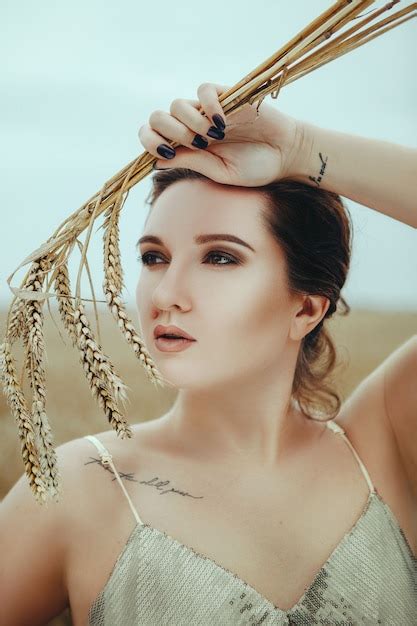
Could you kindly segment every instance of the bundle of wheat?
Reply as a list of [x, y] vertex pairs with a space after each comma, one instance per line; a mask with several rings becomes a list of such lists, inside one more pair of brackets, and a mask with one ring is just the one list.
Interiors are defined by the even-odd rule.
[[[123, 438], [133, 436], [128, 423], [118, 405], [119, 400], [126, 401], [126, 387], [95, 337], [83, 307], [80, 286], [81, 274], [85, 263], [90, 282], [97, 325], [98, 318], [93, 286], [86, 256], [94, 222], [103, 212], [104, 292], [106, 301], [125, 339], [131, 346], [153, 384], [163, 386], [168, 383], [157, 370], [140, 336], [127, 315], [122, 301], [123, 277], [119, 246], [119, 215], [131, 188], [151, 172], [156, 158], [145, 151], [106, 182], [100, 190], [65, 220], [48, 240], [25, 259], [7, 280], [10, 288], [15, 295], [8, 312], [4, 342], [0, 346], [1, 381], [12, 413], [17, 423], [24, 466], [31, 490], [40, 504], [46, 502], [48, 495], [59, 502], [59, 476], [51, 431], [46, 413], [46, 386], [44, 365], [43, 304], [51, 297], [57, 297], [61, 319], [74, 347], [79, 351], [81, 362], [92, 393], [114, 430]], [[417, 2], [366, 28], [367, 24], [399, 2], [395, 0], [381, 8], [370, 12], [361, 21], [359, 13], [373, 4], [373, 0], [340, 0], [324, 12], [263, 63], [219, 97], [225, 116], [237, 111], [247, 104], [257, 103], [256, 112], [267, 94], [276, 99], [282, 87], [363, 44], [417, 15]], [[82, 253], [74, 297], [71, 292], [67, 261], [76, 242]], [[11, 345], [21, 338], [26, 352], [19, 382]], [[19, 289], [10, 285], [13, 275], [28, 262], [32, 264]], [[32, 402], [29, 409], [22, 388], [25, 371], [32, 391]], [[77, 238], [87, 229], [84, 245]], [[346, 25], [355, 20], [354, 24], [342, 31]], [[55, 293], [48, 291], [52, 282]], [[42, 289], [48, 275], [47, 287]], [[180, 144], [170, 143], [174, 148]]]

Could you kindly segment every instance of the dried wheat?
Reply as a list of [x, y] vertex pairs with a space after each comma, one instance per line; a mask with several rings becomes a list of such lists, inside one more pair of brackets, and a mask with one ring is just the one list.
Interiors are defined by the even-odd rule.
[[143, 340], [139, 335], [128, 316], [122, 302], [120, 295], [123, 284], [123, 277], [120, 259], [118, 218], [119, 212], [117, 208], [113, 210], [104, 223], [104, 271], [105, 277], [103, 283], [103, 289], [109, 308], [121, 331], [124, 338], [132, 347], [136, 356], [141, 362], [144, 367], [150, 381], [154, 384], [163, 386], [164, 379], [156, 368]]
[[111, 426], [123, 438], [132, 436], [133, 434], [125, 418], [118, 409], [116, 399], [126, 400], [126, 387], [115, 371], [109, 359], [103, 352], [101, 347], [96, 341], [88, 320], [84, 312], [84, 308], [81, 302], [75, 306], [74, 319], [77, 336], [77, 343], [81, 356], [81, 362], [93, 396], [104, 411]]
[[23, 393], [17, 380], [16, 371], [13, 357], [11, 351], [11, 346], [9, 342], [4, 342], [0, 347], [0, 364], [2, 375], [2, 381], [6, 397], [12, 413], [18, 426], [18, 432], [21, 443], [21, 452], [27, 478], [31, 489], [34, 494], [37, 501], [41, 504], [46, 503], [47, 493], [48, 490], [43, 477], [40, 460], [39, 451], [36, 445], [36, 436], [34, 426]]

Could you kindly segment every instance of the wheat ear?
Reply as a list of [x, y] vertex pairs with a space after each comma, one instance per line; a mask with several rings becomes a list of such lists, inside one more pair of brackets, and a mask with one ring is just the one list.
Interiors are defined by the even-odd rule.
[[[43, 328], [44, 317], [43, 312], [44, 301], [33, 299], [27, 299], [25, 310], [25, 323], [27, 331], [24, 335], [24, 341], [26, 345], [26, 367], [32, 392], [32, 418], [40, 456], [41, 471], [49, 494], [54, 500], [58, 498], [59, 473], [58, 473], [56, 452], [53, 443], [52, 433], [46, 411], [46, 375], [44, 367], [45, 352]], [[52, 267], [52, 258], [41, 258], [39, 262], [35, 262], [32, 267], [31, 277], [27, 282], [27, 290], [41, 291], [47, 273]]]
[[85, 314], [83, 305], [80, 301], [74, 308], [74, 320], [77, 336], [77, 344], [81, 355], [80, 359], [93, 396], [103, 410], [112, 428], [123, 438], [134, 436], [125, 416], [120, 413], [116, 403], [116, 399], [126, 400], [126, 386], [117, 374], [110, 360], [103, 352], [101, 347], [96, 341], [88, 320]]
[[119, 228], [118, 224], [121, 207], [116, 204], [106, 212], [103, 224], [104, 229], [103, 242], [104, 272], [103, 290], [110, 310], [123, 336], [129, 345], [131, 345], [136, 356], [144, 367], [150, 381], [156, 386], [164, 386], [165, 380], [156, 367], [147, 349], [143, 340], [128, 317], [120, 296], [123, 285], [123, 275], [120, 257], [119, 240]]
[[41, 504], [46, 503], [48, 489], [45, 483], [41, 467], [38, 448], [36, 444], [36, 436], [34, 427], [30, 413], [23, 393], [18, 382], [14, 360], [11, 351], [11, 344], [7, 341], [0, 345], [0, 357], [1, 379], [8, 404], [14, 417], [18, 427], [18, 432], [21, 443], [21, 452], [25, 470], [29, 485], [37, 501]]
[[116, 373], [108, 357], [104, 354], [100, 345], [95, 338], [81, 302], [75, 308], [72, 303], [71, 288], [67, 264], [65, 261], [56, 271], [54, 286], [58, 301], [61, 319], [73, 343], [79, 350], [81, 363], [93, 396], [104, 411], [113, 429], [118, 433], [122, 433], [122, 437], [132, 435], [125, 418], [119, 411], [116, 405], [117, 400], [120, 399], [124, 402], [127, 398], [126, 391], [127, 387]]
[[25, 310], [25, 301], [19, 298], [18, 297], [13, 305], [11, 313], [9, 325], [7, 332], [7, 339], [10, 344], [12, 344], [18, 339], [19, 339], [24, 331], [25, 326], [24, 322]]
[[54, 290], [57, 295], [58, 307], [61, 319], [66, 330], [72, 342], [73, 347], [76, 347], [78, 341], [76, 328], [74, 320], [74, 307], [71, 301], [71, 293], [70, 282], [67, 264], [66, 262], [60, 265], [56, 272], [54, 283]]

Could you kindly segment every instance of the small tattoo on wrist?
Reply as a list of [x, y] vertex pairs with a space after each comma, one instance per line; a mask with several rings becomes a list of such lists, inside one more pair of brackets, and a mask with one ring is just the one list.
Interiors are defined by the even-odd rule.
[[316, 186], [320, 186], [320, 181], [322, 180], [326, 166], [328, 158], [326, 155], [325, 159], [324, 159], [321, 152], [319, 152], [319, 156], [321, 161], [321, 166], [319, 175], [317, 178], [310, 176], [307, 177], [318, 185]]

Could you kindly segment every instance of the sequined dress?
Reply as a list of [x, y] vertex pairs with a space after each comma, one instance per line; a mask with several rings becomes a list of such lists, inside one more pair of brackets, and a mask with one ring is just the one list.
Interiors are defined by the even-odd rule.
[[325, 423], [336, 433], [341, 435], [355, 456], [369, 488], [368, 499], [359, 518], [338, 544], [297, 603], [291, 609], [281, 610], [236, 574], [160, 530], [141, 520], [113, 463], [111, 455], [98, 438], [92, 435], [84, 437], [96, 446], [103, 464], [111, 467], [137, 522], [116, 561], [105, 585], [91, 606], [88, 615], [88, 626], [186, 626], [295, 625], [299, 626], [322, 625], [341, 626], [368, 625], [417, 626], [417, 561], [394, 514], [375, 489], [366, 469], [342, 428], [334, 420]]

